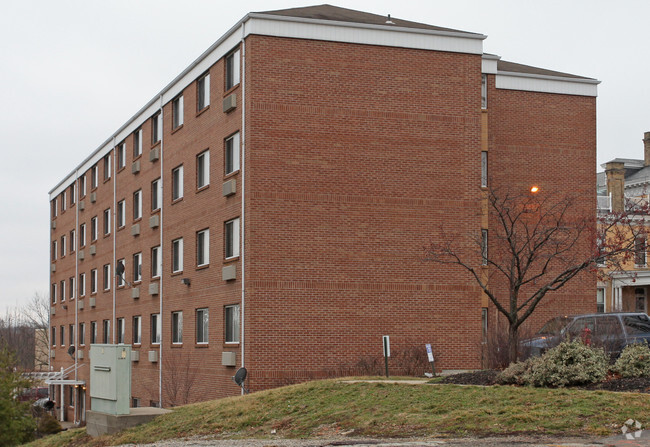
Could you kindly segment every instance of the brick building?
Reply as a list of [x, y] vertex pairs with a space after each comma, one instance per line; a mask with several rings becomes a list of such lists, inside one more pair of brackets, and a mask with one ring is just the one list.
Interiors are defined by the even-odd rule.
[[[133, 406], [170, 405], [237, 394], [231, 377], [242, 364], [249, 370], [247, 385], [252, 391], [355, 369], [360, 360], [381, 355], [381, 336], [390, 334], [393, 353], [432, 343], [438, 369], [479, 368], [482, 332], [498, 318], [473, 282], [458, 268], [422, 263], [422, 246], [445, 235], [445, 228], [479, 233], [490, 225], [480, 212], [487, 184], [528, 188], [532, 182], [548, 190], [593, 192], [596, 149], [596, 80], [507, 62], [482, 51], [485, 36], [325, 5], [248, 14], [51, 190], [51, 363], [54, 371], [66, 370], [53, 381], [65, 418], [82, 420], [89, 374], [87, 353], [92, 342], [133, 344]], [[556, 312], [561, 299], [563, 312], [593, 311], [596, 282], [589, 280], [557, 292], [540, 311], [541, 318]]]

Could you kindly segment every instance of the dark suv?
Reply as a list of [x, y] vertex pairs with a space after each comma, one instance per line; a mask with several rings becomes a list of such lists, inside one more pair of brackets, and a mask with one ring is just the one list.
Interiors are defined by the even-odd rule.
[[534, 337], [520, 342], [520, 354], [522, 359], [543, 354], [548, 349], [558, 345], [562, 340], [579, 338], [587, 341], [595, 347], [602, 347], [613, 358], [617, 358], [623, 348], [629, 344], [644, 342], [650, 343], [650, 317], [644, 313], [599, 313], [582, 315], [557, 317], [548, 321], [537, 333]]

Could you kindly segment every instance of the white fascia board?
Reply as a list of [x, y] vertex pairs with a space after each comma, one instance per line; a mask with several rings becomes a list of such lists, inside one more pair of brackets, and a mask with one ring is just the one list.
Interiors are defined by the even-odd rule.
[[501, 58], [500, 56], [483, 54], [482, 59], [482, 74], [497, 74], [497, 63]]
[[583, 79], [522, 73], [504, 72], [498, 72], [496, 76], [496, 88], [499, 89], [529, 91], [537, 92], [597, 97], [597, 86], [601, 81], [589, 79]]
[[482, 54], [482, 41], [487, 37], [483, 35], [458, 32], [450, 32], [400, 27], [396, 26], [392, 27], [326, 20], [308, 19], [266, 15], [262, 14], [250, 14], [250, 19], [246, 26], [246, 35], [253, 34], [270, 36], [374, 45], [476, 54]]

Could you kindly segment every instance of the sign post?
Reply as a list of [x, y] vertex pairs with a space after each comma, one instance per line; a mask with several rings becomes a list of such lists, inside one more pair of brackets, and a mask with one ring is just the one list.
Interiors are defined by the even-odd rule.
[[426, 348], [429, 362], [431, 364], [433, 376], [437, 375], [436, 374], [435, 372], [434, 361], [434, 357], [432, 351], [431, 344], [425, 344]]
[[385, 361], [385, 374], [387, 378], [389, 377], [388, 360], [390, 356], [390, 343], [389, 336], [384, 336], [382, 337], [383, 341], [383, 350]]

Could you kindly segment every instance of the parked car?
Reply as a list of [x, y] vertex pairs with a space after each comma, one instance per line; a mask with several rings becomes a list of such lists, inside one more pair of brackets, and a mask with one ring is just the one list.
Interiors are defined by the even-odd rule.
[[537, 333], [534, 337], [520, 341], [520, 358], [524, 359], [533, 356], [538, 356], [566, 339], [574, 339], [579, 338], [596, 347], [602, 347], [613, 359], [617, 358], [623, 348], [629, 344], [644, 342], [650, 343], [650, 317], [644, 313], [621, 313], [603, 313], [556, 317], [548, 321]]
[[48, 387], [36, 387], [32, 388], [26, 389], [18, 395], [18, 400], [22, 402], [33, 402], [38, 400], [49, 396], [49, 391]]

